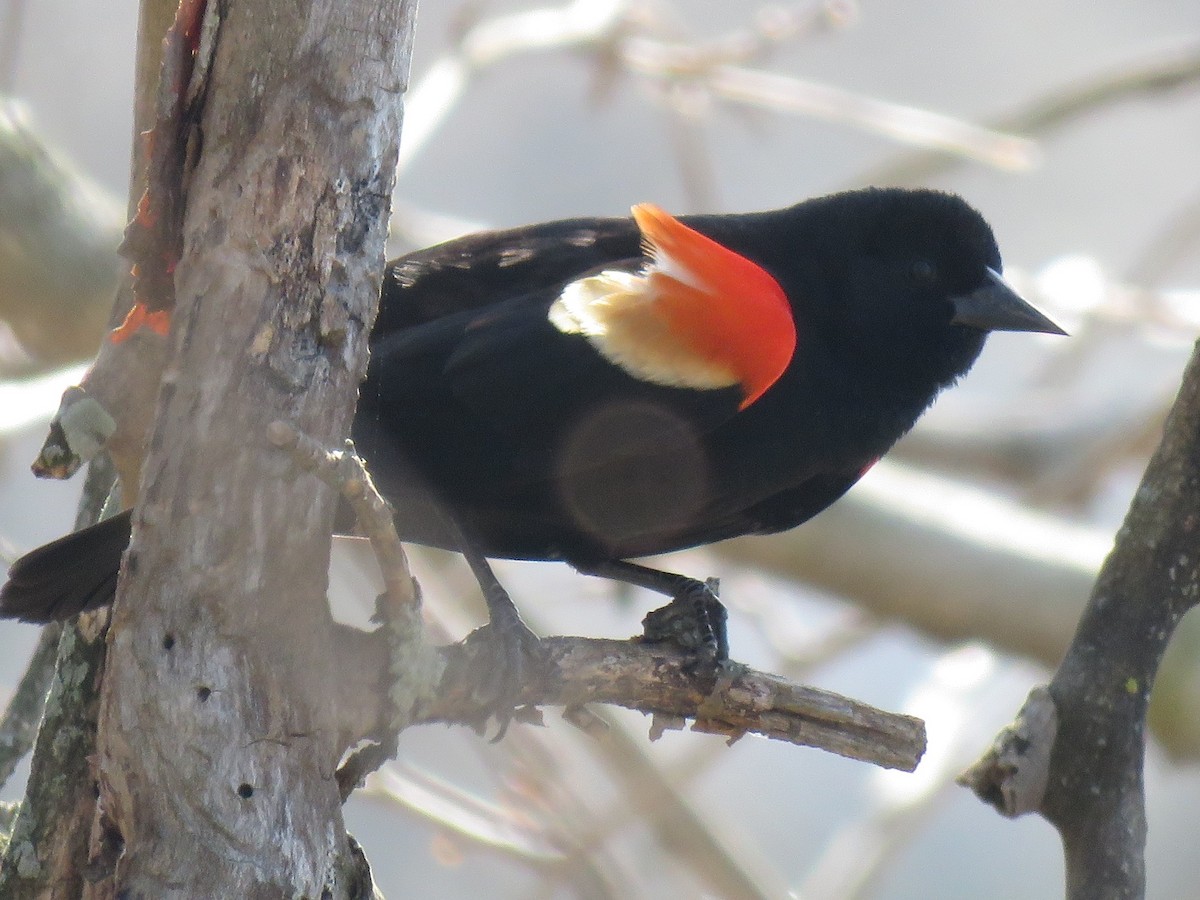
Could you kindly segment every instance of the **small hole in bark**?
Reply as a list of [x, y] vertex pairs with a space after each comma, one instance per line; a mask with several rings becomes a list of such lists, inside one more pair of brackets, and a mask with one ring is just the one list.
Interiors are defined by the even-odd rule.
[[175, 645], [175, 636], [169, 633], [164, 636], [162, 643], [163, 649], [167, 651], [172, 650]]
[[212, 691], [208, 686], [200, 686], [196, 691], [197, 699], [202, 703], [206, 702], [211, 697]]
[[249, 799], [253, 796], [254, 792], [253, 786], [247, 783], [242, 783], [237, 789], [237, 794], [243, 799]]

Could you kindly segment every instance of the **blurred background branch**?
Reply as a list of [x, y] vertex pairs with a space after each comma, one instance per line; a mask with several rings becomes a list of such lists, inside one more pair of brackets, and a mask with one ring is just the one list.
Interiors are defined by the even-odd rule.
[[[1187, 89], [1195, 90], [1200, 83], [1200, 44], [1190, 37], [1184, 42], [1151, 48], [1110, 68], [1069, 84], [1054, 88], [1011, 114], [1000, 117], [991, 123], [991, 127], [1004, 132], [1041, 137], [1072, 124], [1082, 117], [1097, 114], [1120, 103], [1149, 99]], [[939, 154], [921, 153], [904, 157], [873, 173], [872, 180], [898, 184], [917, 184], [925, 182], [944, 168], [956, 164], [955, 160]]]
[[46, 146], [37, 135], [26, 111], [15, 101], [0, 103], [0, 318], [10, 331], [0, 365], [0, 372], [12, 376], [90, 358], [95, 352], [110, 311], [116, 282], [123, 267], [115, 253], [123, 225], [122, 206], [107, 192]]

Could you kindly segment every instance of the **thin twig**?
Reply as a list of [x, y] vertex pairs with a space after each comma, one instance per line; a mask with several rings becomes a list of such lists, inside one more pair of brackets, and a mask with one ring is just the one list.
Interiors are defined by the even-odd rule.
[[851, 26], [857, 22], [859, 15], [858, 3], [853, 0], [824, 0], [790, 7], [771, 5], [761, 7], [753, 12], [750, 25], [713, 38], [689, 42], [675, 41], [658, 43], [654, 52], [676, 77], [702, 75], [719, 66], [766, 62], [773, 53], [786, 45], [812, 39], [824, 33]]
[[561, 847], [554, 841], [548, 839], [540, 828], [525, 815], [515, 815], [503, 805], [485, 801], [455, 784], [446, 781], [409, 763], [395, 763], [372, 778], [364, 792], [367, 797], [381, 797], [452, 833], [456, 837], [506, 858], [540, 869], [549, 865], [560, 864], [565, 858]]
[[268, 426], [268, 440], [277, 447], [288, 450], [300, 466], [311, 471], [342, 494], [354, 509], [359, 527], [370, 541], [379, 563], [385, 586], [395, 607], [414, 607], [419, 614], [421, 592], [411, 573], [406, 554], [394, 526], [390, 508], [375, 487], [368, 472], [348, 440], [345, 450], [329, 451], [285, 422], [275, 421]]
[[[396, 763], [380, 771], [368, 782], [363, 794], [384, 800], [423, 823], [436, 825], [441, 831], [439, 838], [452, 841], [456, 847], [498, 857], [526, 868], [547, 885], [564, 882], [572, 884], [575, 896], [605, 898], [630, 897], [635, 882], [608, 853], [586, 854], [577, 851], [568, 835], [540, 822], [534, 812], [526, 807], [516, 809], [506, 804], [483, 800], [455, 785], [409, 764]], [[560, 780], [555, 787], [565, 788]]]
[[456, 45], [436, 61], [410, 90], [406, 102], [405, 136], [398, 162], [398, 171], [403, 173], [447, 117], [469, 85], [481, 71], [511, 56], [550, 49], [564, 49], [609, 41], [623, 26], [628, 5], [627, 0], [573, 0], [559, 7], [550, 7], [502, 15], [481, 21], [464, 30]]
[[[1030, 168], [1036, 161], [1036, 147], [1032, 141], [998, 129], [984, 127], [936, 112], [891, 102], [830, 85], [778, 73], [721, 64], [706, 72], [701, 82], [713, 95], [726, 101], [779, 112], [803, 115], [844, 124], [900, 142], [985, 163], [1004, 170], [1022, 170]], [[671, 64], [658, 59], [654, 42], [639, 41], [627, 50], [625, 58], [630, 68], [643, 74], [668, 78], [671, 74]]]
[[670, 85], [666, 92], [667, 102], [671, 110], [666, 122], [668, 135], [684, 189], [688, 208], [698, 210], [714, 209], [719, 207], [718, 179], [714, 167], [710, 144], [704, 128], [704, 116], [708, 102], [707, 96], [684, 85]]
[[774, 867], [734, 839], [717, 811], [707, 804], [694, 802], [685, 791], [686, 785], [705, 771], [697, 756], [704, 753], [704, 761], [713, 761], [725, 748], [710, 742], [696, 746], [696, 752], [672, 766], [681, 777], [673, 777], [648, 755], [646, 742], [621, 723], [603, 715], [604, 727], [591, 743], [597, 758], [623, 792], [603, 811], [595, 815], [578, 839], [581, 856], [592, 853], [632, 820], [650, 830], [664, 852], [677, 858], [685, 870], [714, 895], [742, 898], [778, 897], [784, 894], [785, 879]]

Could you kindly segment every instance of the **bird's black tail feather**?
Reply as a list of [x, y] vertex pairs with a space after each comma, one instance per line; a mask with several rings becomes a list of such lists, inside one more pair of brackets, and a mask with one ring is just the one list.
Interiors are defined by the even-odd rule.
[[110, 604], [114, 598], [121, 559], [130, 539], [130, 513], [127, 511], [92, 526], [70, 534], [30, 552], [13, 563], [8, 574], [8, 580], [0, 589], [0, 617], [40, 623], [63, 619]]

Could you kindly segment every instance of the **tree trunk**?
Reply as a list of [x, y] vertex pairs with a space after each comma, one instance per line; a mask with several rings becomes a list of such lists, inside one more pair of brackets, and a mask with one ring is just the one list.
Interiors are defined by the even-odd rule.
[[99, 723], [98, 764], [104, 822], [98, 838], [124, 847], [113, 873], [90, 889], [94, 896], [347, 897], [367, 891], [343, 825], [334, 771], [344, 745], [334, 702], [338, 669], [325, 593], [334, 494], [268, 446], [266, 426], [278, 418], [333, 446], [347, 433], [380, 283], [415, 3], [312, 0], [287, 6], [268, 0], [230, 0], [222, 8], [184, 224], [184, 254], [176, 271], [171, 355], [163, 380], [131, 543], [114, 611]]

